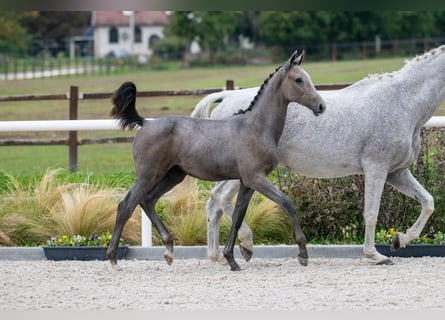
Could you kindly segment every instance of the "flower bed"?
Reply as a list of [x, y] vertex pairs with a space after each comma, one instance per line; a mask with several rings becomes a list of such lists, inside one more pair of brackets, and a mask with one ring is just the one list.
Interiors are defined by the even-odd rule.
[[[95, 235], [89, 238], [79, 235], [70, 236], [64, 235], [60, 238], [54, 237], [47, 241], [47, 245], [43, 246], [44, 252], [47, 259], [56, 261], [67, 260], [80, 260], [84, 261], [91, 260], [107, 260], [107, 255], [106, 253], [111, 240], [111, 235], [108, 231], [99, 235]], [[128, 250], [128, 245], [124, 244], [124, 240], [120, 238], [117, 256], [118, 260], [124, 258]]]
[[445, 234], [440, 231], [436, 233], [432, 231], [413, 241], [405, 247], [392, 252], [390, 249], [390, 245], [394, 236], [399, 232], [391, 227], [389, 230], [381, 230], [376, 233], [376, 248], [378, 252], [386, 256], [393, 257], [421, 257], [425, 256], [440, 257], [445, 257]]

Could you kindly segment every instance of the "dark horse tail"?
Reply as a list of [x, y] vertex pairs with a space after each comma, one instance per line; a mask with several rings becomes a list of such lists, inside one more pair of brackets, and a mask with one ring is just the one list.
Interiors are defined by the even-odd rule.
[[111, 99], [112, 103], [114, 106], [111, 111], [110, 115], [114, 118], [119, 120], [119, 124], [122, 129], [134, 129], [137, 125], [142, 126], [144, 122], [144, 118], [139, 115], [136, 109], [135, 103], [136, 101], [136, 87], [134, 83], [130, 82], [124, 82], [117, 91], [115, 91]]

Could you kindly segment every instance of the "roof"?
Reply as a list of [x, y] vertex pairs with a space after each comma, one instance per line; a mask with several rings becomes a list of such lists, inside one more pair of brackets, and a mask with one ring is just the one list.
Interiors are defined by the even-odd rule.
[[[92, 17], [92, 26], [129, 25], [130, 19], [130, 15], [124, 15], [122, 11], [94, 11]], [[166, 25], [168, 22], [168, 16], [165, 11], [134, 11], [135, 15], [135, 25]]]

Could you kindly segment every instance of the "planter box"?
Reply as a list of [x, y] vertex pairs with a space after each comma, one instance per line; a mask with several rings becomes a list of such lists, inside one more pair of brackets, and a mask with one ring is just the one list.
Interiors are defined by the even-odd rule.
[[[79, 260], [83, 261], [100, 260], [107, 260], [107, 254], [106, 254], [108, 247], [90, 246], [43, 246], [44, 252], [47, 259], [50, 260], [60, 261], [65, 260]], [[122, 259], [126, 256], [128, 249], [128, 245], [123, 246], [119, 246], [117, 256], [118, 259]]]
[[445, 257], [445, 245], [435, 244], [410, 244], [403, 248], [397, 250], [397, 251], [391, 253], [389, 244], [375, 244], [376, 248], [378, 252], [386, 256], [393, 257], [421, 257], [425, 256], [438, 257]]

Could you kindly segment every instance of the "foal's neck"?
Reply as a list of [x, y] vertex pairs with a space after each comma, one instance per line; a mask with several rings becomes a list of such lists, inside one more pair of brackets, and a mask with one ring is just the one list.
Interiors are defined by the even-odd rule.
[[264, 86], [255, 103], [251, 107], [251, 111], [245, 113], [246, 120], [254, 129], [259, 134], [268, 135], [272, 137], [277, 144], [284, 129], [284, 125], [287, 113], [287, 109], [289, 102], [291, 101], [284, 96], [281, 86], [284, 75], [283, 70], [279, 70], [274, 74]]

